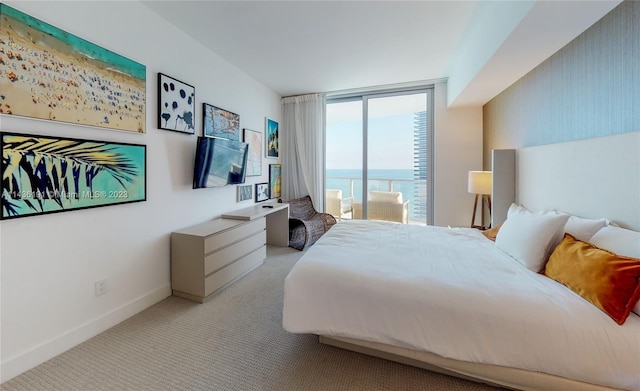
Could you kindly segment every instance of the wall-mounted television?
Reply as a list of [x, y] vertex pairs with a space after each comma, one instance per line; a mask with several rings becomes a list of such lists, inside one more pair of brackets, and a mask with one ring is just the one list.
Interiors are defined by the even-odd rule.
[[198, 136], [194, 170], [193, 189], [200, 188], [216, 187], [234, 184], [244, 183], [248, 150], [248, 144], [221, 138], [202, 137]]

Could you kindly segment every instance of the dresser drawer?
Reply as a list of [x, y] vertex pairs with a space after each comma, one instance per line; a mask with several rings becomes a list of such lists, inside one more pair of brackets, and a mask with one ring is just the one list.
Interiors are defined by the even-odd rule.
[[231, 229], [206, 237], [204, 241], [204, 254], [207, 254], [228, 244], [250, 236], [258, 232], [266, 230], [266, 218], [259, 218]]
[[243, 275], [249, 272], [259, 265], [261, 265], [266, 257], [266, 246], [262, 246], [262, 247], [240, 259], [228, 265], [205, 279], [205, 296], [208, 296]]
[[263, 230], [245, 239], [206, 256], [204, 260], [204, 275], [206, 276], [234, 261], [255, 250], [266, 245], [266, 231]]

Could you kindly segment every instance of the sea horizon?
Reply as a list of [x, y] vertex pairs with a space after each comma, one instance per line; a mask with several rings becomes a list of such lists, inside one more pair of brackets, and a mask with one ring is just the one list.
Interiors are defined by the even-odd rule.
[[[413, 179], [414, 169], [412, 168], [408, 168], [406, 169], [368, 169], [368, 179]], [[362, 178], [362, 169], [356, 169], [340, 168], [338, 169], [326, 169], [326, 177], [355, 178]]]

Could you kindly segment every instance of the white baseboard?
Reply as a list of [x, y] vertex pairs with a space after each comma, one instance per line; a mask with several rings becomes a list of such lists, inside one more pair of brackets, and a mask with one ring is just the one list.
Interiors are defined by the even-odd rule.
[[167, 284], [137, 299], [131, 301], [101, 316], [46, 342], [39, 345], [19, 355], [10, 358], [0, 364], [0, 384], [52, 358], [114, 326], [171, 295], [171, 284]]

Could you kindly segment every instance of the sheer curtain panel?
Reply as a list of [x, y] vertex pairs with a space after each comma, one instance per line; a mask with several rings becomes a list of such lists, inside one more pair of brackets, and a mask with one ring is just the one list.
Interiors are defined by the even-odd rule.
[[324, 144], [325, 98], [324, 94], [311, 94], [299, 96], [282, 98], [282, 131], [283, 139], [281, 139], [282, 157], [282, 198], [287, 199], [292, 199], [310, 195], [316, 210], [324, 212], [324, 169], [325, 165]]

